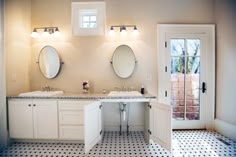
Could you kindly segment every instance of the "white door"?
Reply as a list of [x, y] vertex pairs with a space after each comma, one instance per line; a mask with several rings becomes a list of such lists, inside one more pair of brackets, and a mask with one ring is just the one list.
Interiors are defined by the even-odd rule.
[[149, 107], [150, 109], [149, 113], [150, 119], [149, 128], [150, 128], [149, 132], [150, 136], [149, 136], [151, 140], [155, 141], [154, 142], [159, 144], [168, 150], [171, 151], [172, 146], [171, 142], [172, 144], [171, 138], [172, 140], [172, 130], [171, 117], [172, 113], [171, 110], [171, 106], [167, 104], [159, 103], [160, 102], [151, 101]]
[[35, 138], [44, 139], [57, 139], [58, 137], [58, 122], [57, 105], [57, 101], [55, 100], [34, 100], [33, 102], [34, 128], [34, 134]]
[[207, 128], [211, 129], [213, 127], [214, 115], [214, 81], [215, 77], [214, 72], [214, 67], [215, 63], [214, 56], [214, 26], [210, 25], [159, 25], [159, 76], [158, 81], [159, 95], [158, 100], [171, 105], [173, 110], [172, 115], [172, 129], [202, 129]]
[[205, 47], [205, 34], [175, 34], [167, 33], [166, 36], [167, 64], [169, 68], [167, 70], [169, 77], [170, 88], [168, 92], [170, 96], [170, 104], [172, 105], [173, 111], [172, 117], [173, 121], [173, 128], [182, 129], [192, 129], [196, 128], [198, 129], [205, 128], [205, 110], [206, 102], [204, 97], [206, 93], [206, 60], [207, 62]]
[[32, 101], [30, 100], [10, 100], [8, 101], [9, 119], [9, 127], [10, 137], [13, 138], [33, 138], [33, 124], [32, 105]]
[[88, 153], [101, 139], [101, 115], [100, 102], [95, 102], [90, 104], [89, 104], [85, 106], [85, 111], [84, 115], [85, 117], [84, 121], [85, 127], [85, 153]]

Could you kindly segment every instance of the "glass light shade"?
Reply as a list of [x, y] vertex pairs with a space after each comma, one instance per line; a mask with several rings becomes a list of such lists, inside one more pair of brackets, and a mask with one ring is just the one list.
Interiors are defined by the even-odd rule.
[[110, 36], [114, 36], [115, 34], [114, 28], [111, 26], [109, 33]]
[[39, 38], [40, 36], [35, 27], [32, 33], [31, 32], [31, 37], [34, 38]]
[[122, 36], [126, 36], [127, 35], [126, 26], [125, 28], [124, 26], [120, 28], [120, 32]]
[[39, 38], [40, 36], [38, 32], [32, 32], [31, 35], [32, 38]]
[[50, 35], [47, 29], [45, 27], [43, 34], [42, 32], [42, 37], [46, 37], [45, 38], [50, 36]]
[[59, 27], [57, 27], [54, 32], [53, 35], [55, 37], [59, 37], [61, 33], [60, 32], [58, 28]]
[[58, 37], [62, 34], [59, 32], [54, 32], [53, 35], [54, 37]]
[[139, 35], [139, 32], [136, 26], [135, 26], [133, 31], [134, 35]]

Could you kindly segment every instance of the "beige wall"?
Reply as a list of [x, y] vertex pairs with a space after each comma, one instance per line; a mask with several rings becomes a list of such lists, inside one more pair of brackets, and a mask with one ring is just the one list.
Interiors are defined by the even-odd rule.
[[216, 117], [221, 120], [236, 126], [236, 115], [235, 117], [236, 105], [236, 75], [235, 71], [236, 63], [236, 19], [235, 21], [236, 13], [236, 0], [216, 0], [215, 7], [215, 13], [217, 28], [216, 33], [217, 31], [217, 57], [216, 64], [217, 74], [216, 79], [217, 77], [216, 86], [217, 87], [216, 94]]
[[[105, 0], [106, 4], [107, 27], [106, 32], [111, 25], [124, 24], [136, 24], [140, 32], [140, 36], [136, 39], [129, 37], [126, 39], [112, 39], [108, 36], [92, 37], [73, 37], [71, 34], [71, 1], [67, 0], [32, 0], [32, 27], [43, 26], [58, 26], [63, 34], [61, 38], [57, 40], [37, 40], [33, 39], [32, 46], [31, 75], [31, 86], [32, 90], [40, 89], [41, 86], [48, 85], [67, 91], [78, 92], [82, 91], [82, 80], [89, 80], [92, 84], [93, 91], [100, 92], [104, 89], [110, 90], [117, 86], [121, 87], [124, 86], [139, 88], [143, 83], [146, 89], [153, 94], [157, 94], [157, 36], [156, 32], [158, 23], [214, 23], [214, 9], [213, 0], [151, 0], [147, 1], [143, 0]], [[109, 62], [113, 52], [119, 44], [127, 44], [133, 49], [138, 61], [137, 67], [132, 77], [128, 79], [120, 79], [115, 75]], [[45, 79], [40, 72], [36, 63], [40, 49], [46, 45], [52, 45], [57, 49], [62, 59], [65, 63], [62, 67], [61, 72], [56, 79], [50, 80]], [[151, 75], [151, 80], [146, 77]]]
[[5, 40], [6, 66], [6, 71], [7, 95], [13, 95], [30, 90], [30, 80], [29, 73], [30, 67], [29, 65], [30, 61], [31, 45], [30, 40], [31, 24], [31, 0], [6, 0], [5, 9], [5, 35]]

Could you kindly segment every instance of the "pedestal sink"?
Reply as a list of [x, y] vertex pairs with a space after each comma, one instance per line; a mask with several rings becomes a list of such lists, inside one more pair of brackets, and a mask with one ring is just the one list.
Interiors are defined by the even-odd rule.
[[141, 96], [143, 95], [139, 92], [137, 91], [110, 91], [108, 95], [109, 96], [114, 96], [123, 97], [130, 96], [128, 97], [137, 96]]
[[25, 97], [23, 96], [28, 97], [26, 96], [30, 97], [34, 97], [32, 96], [39, 97], [45, 97], [54, 96], [59, 94], [63, 94], [63, 91], [35, 91], [31, 92], [28, 92], [19, 94], [19, 96]]

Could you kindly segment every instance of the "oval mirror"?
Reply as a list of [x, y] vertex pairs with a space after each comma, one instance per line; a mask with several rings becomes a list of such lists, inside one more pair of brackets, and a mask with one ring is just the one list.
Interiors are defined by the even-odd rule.
[[112, 64], [114, 71], [119, 77], [123, 78], [127, 78], [131, 76], [135, 68], [136, 62], [135, 55], [131, 48], [129, 46], [125, 45], [119, 45], [121, 46], [117, 47], [113, 54], [112, 59]]
[[46, 46], [41, 49], [38, 60], [39, 64], [39, 66], [40, 70], [45, 77], [49, 79], [55, 78], [58, 74], [60, 70], [60, 59], [56, 49], [54, 47], [50, 46]]

